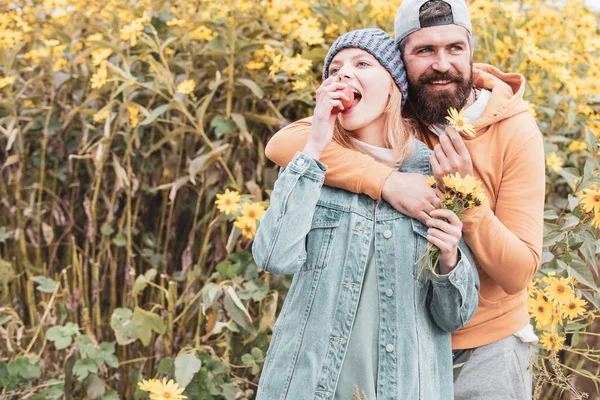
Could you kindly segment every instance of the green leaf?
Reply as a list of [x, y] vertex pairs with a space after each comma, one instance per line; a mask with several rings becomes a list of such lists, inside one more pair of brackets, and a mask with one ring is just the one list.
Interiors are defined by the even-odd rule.
[[118, 308], [113, 311], [110, 324], [115, 333], [117, 343], [124, 345], [132, 343], [139, 337], [138, 331], [138, 327], [132, 323], [131, 319], [133, 312], [127, 308]]
[[228, 133], [232, 133], [235, 131], [235, 127], [234, 123], [230, 120], [220, 115], [218, 115], [211, 121], [210, 125], [214, 130], [216, 137], [219, 138], [224, 134]]
[[595, 290], [599, 289], [598, 288], [595, 283], [593, 276], [587, 264], [575, 257], [574, 256], [570, 264], [567, 268], [568, 273], [572, 276], [579, 282]]
[[569, 194], [567, 197], [570, 211], [571, 210], [576, 210], [578, 206], [580, 201], [579, 197]]
[[252, 334], [254, 334], [255, 330], [252, 324], [252, 320], [248, 312], [243, 304], [240, 300], [235, 292], [232, 287], [228, 287], [225, 292], [224, 304], [225, 308], [236, 324], [240, 325], [243, 328]]
[[596, 269], [598, 263], [598, 259], [596, 255], [596, 240], [593, 233], [588, 230], [583, 232], [583, 246], [580, 248], [584, 256], [584, 260], [591, 266]]
[[171, 370], [173, 367], [173, 359], [170, 357], [166, 357], [162, 359], [161, 359], [158, 365], [157, 370], [158, 374], [171, 374]]
[[164, 334], [166, 330], [166, 327], [161, 317], [154, 313], [142, 309], [138, 307], [136, 307], [131, 320], [133, 324], [137, 326], [139, 338], [143, 345], [147, 347], [150, 342], [151, 336], [153, 331], [160, 335]]
[[599, 142], [595, 135], [590, 129], [586, 129], [586, 141], [590, 150], [593, 151], [598, 146], [598, 142]]
[[573, 190], [575, 189], [575, 185], [574, 181], [577, 179], [581, 178], [581, 174], [580, 174], [578, 169], [572, 167], [568, 167], [562, 169], [557, 173], [564, 178], [566, 182], [571, 188]]
[[209, 282], [202, 289], [202, 308], [203, 314], [206, 314], [206, 311], [212, 307], [217, 299], [220, 298], [223, 293], [222, 288], [215, 283]]
[[561, 229], [565, 232], [570, 230], [576, 226], [580, 223], [580, 219], [574, 215], [570, 214], [564, 218], [564, 223]]
[[40, 285], [37, 287], [37, 291], [38, 290], [45, 293], [53, 293], [57, 285], [57, 283], [52, 279], [42, 276], [35, 276], [30, 279]]
[[77, 360], [73, 368], [73, 372], [80, 382], [81, 381], [88, 377], [89, 374], [94, 374], [98, 372], [98, 367], [95, 362], [91, 359], [84, 359], [82, 360]]
[[127, 243], [127, 241], [125, 237], [122, 233], [118, 233], [112, 240], [112, 242], [115, 246], [120, 247], [124, 247]]
[[264, 93], [262, 89], [253, 81], [249, 79], [244, 78], [240, 78], [239, 77], [238, 82], [248, 87], [257, 98], [261, 99], [264, 97]]
[[139, 125], [142, 126], [148, 125], [150, 124], [166, 111], [171, 105], [172, 104], [165, 104], [158, 107], [151, 112]]
[[201, 366], [201, 362], [194, 353], [186, 353], [184, 354], [179, 354], [176, 358], [174, 363], [175, 367], [175, 379], [181, 388], [185, 388], [190, 382], [193, 378], [196, 373], [200, 370]]
[[553, 220], [557, 219], [558, 217], [558, 215], [556, 211], [551, 209], [544, 211], [544, 219]]
[[63, 326], [54, 326], [49, 329], [46, 333], [46, 338], [54, 343], [57, 350], [65, 349], [71, 345], [73, 335], [79, 335], [79, 327], [73, 323], [69, 322]]

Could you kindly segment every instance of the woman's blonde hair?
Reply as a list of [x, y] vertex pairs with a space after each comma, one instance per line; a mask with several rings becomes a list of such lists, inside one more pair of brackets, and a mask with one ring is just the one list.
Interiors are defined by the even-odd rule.
[[[402, 94], [399, 88], [393, 83], [389, 100], [383, 112], [386, 116], [384, 123], [384, 128], [383, 137], [386, 148], [392, 149], [397, 156], [396, 162], [393, 164], [399, 166], [401, 163], [412, 155], [413, 143], [416, 133], [416, 129], [412, 121], [402, 117], [401, 109], [402, 107]], [[333, 139], [345, 147], [358, 150], [350, 139], [352, 135], [344, 129], [338, 116], [336, 120], [334, 127]]]

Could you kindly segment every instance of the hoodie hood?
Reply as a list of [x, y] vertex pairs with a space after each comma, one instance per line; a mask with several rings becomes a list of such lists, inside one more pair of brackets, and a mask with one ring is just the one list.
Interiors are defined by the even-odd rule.
[[[476, 131], [475, 138], [484, 134], [489, 126], [522, 113], [527, 113], [529, 109], [528, 103], [523, 98], [525, 87], [525, 80], [524, 76], [518, 73], [504, 73], [492, 66], [487, 64], [475, 63], [473, 66], [473, 82], [476, 88], [490, 90], [492, 94], [490, 99], [479, 119], [471, 122]], [[466, 136], [465, 139], [471, 139]]]

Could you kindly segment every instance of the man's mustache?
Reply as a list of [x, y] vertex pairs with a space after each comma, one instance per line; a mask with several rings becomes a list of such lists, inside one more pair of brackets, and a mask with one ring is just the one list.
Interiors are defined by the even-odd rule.
[[436, 81], [447, 81], [460, 83], [464, 81], [463, 77], [458, 74], [448, 73], [430, 73], [432, 74], [422, 75], [419, 79], [419, 83], [424, 84], [428, 84], [432, 83]]

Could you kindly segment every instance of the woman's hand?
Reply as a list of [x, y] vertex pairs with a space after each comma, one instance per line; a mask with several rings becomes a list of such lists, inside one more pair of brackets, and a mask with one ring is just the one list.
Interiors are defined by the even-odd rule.
[[[458, 245], [462, 235], [462, 228], [463, 224], [455, 213], [449, 210], [443, 209], [437, 209], [430, 212], [431, 218], [427, 221], [428, 231], [427, 241], [435, 245], [442, 251], [439, 259], [440, 265], [440, 274], [445, 275], [452, 271], [458, 262]], [[445, 218], [445, 220], [438, 218]]]
[[344, 94], [341, 90], [347, 87], [347, 84], [338, 81], [338, 76], [329, 76], [321, 85], [316, 93], [316, 102], [310, 135], [303, 152], [307, 155], [318, 160], [322, 151], [332, 140], [335, 121], [339, 112], [343, 111], [342, 99], [349, 100], [348, 96]]

